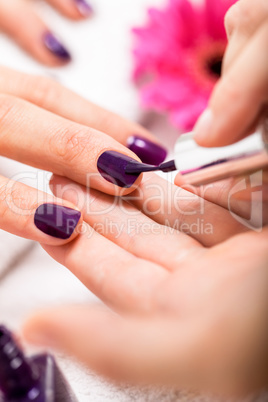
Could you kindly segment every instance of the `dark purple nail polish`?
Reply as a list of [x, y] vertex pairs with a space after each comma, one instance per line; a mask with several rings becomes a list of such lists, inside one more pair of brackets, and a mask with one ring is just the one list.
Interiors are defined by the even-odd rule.
[[86, 17], [92, 14], [93, 13], [93, 9], [91, 5], [85, 0], [74, 0], [75, 3], [77, 8], [81, 15], [85, 16]]
[[69, 385], [58, 368], [54, 358], [47, 354], [38, 355], [33, 357], [26, 357], [24, 353], [15, 340], [11, 332], [4, 326], [0, 324], [0, 401], [3, 402], [58, 402], [62, 401], [67, 402], [78, 402]]
[[130, 188], [138, 178], [139, 174], [126, 174], [125, 172], [126, 168], [130, 162], [137, 162], [132, 158], [121, 153], [114, 151], [107, 151], [100, 155], [97, 164], [97, 166], [100, 173], [106, 180], [121, 187]]
[[142, 137], [136, 136], [132, 136], [128, 138], [127, 147], [133, 152], [141, 159], [143, 163], [154, 165], [158, 165], [162, 163], [165, 159], [167, 155], [167, 151], [161, 146], [146, 139]]
[[76, 210], [59, 205], [46, 203], [48, 204], [43, 204], [38, 207], [35, 213], [34, 220], [36, 227], [44, 233], [53, 237], [61, 239], [66, 239], [70, 238], [74, 231], [79, 221], [82, 213]]
[[48, 31], [48, 32], [45, 33], [43, 37], [43, 41], [47, 49], [57, 57], [65, 61], [69, 61], [71, 60], [71, 56], [69, 52], [59, 40], [60, 39], [57, 39], [55, 35]]

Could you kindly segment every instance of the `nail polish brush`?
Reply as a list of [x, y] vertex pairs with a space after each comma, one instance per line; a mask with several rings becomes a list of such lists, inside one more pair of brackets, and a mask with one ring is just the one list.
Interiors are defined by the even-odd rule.
[[257, 132], [234, 144], [224, 147], [208, 148], [197, 145], [193, 137], [193, 133], [185, 134], [180, 137], [175, 145], [174, 160], [162, 163], [158, 166], [154, 166], [130, 161], [126, 167], [125, 174], [137, 174], [156, 171], [169, 172], [178, 170], [183, 177], [186, 183], [197, 186], [214, 182], [243, 174], [248, 174], [264, 168], [268, 166], [268, 119], [259, 128]]

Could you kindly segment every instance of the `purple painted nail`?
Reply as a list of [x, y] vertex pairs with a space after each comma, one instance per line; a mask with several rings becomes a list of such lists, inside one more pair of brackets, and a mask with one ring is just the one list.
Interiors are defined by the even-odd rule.
[[34, 220], [36, 227], [44, 233], [53, 237], [61, 239], [66, 239], [70, 238], [74, 231], [79, 221], [81, 216], [81, 212], [70, 208], [59, 205], [47, 203], [48, 204], [43, 204], [38, 207], [35, 213]]
[[75, 3], [78, 10], [82, 15], [86, 17], [92, 14], [93, 13], [93, 9], [91, 5], [85, 0], [74, 0]]
[[43, 41], [47, 49], [59, 58], [65, 61], [69, 61], [71, 60], [71, 56], [69, 52], [54, 34], [49, 31], [45, 33], [43, 37]]
[[115, 151], [107, 151], [100, 155], [97, 164], [97, 166], [100, 173], [106, 180], [121, 187], [130, 188], [138, 178], [139, 174], [126, 174], [125, 170], [129, 163], [130, 162], [138, 162], [130, 157]]
[[143, 163], [154, 165], [158, 165], [162, 163], [165, 159], [167, 155], [167, 151], [161, 146], [146, 139], [142, 137], [137, 136], [133, 136], [129, 137], [127, 143], [127, 147], [133, 152], [141, 159]]

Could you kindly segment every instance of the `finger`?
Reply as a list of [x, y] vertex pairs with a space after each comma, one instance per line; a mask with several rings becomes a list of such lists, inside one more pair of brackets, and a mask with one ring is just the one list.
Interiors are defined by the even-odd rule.
[[[125, 321], [103, 308], [86, 306], [69, 306], [68, 310], [63, 308], [54, 309], [51, 315], [47, 312], [43, 312], [29, 320], [24, 327], [24, 334], [27, 340], [34, 344], [50, 346], [62, 350], [75, 357], [103, 375], [122, 381], [132, 381], [141, 383], [156, 382], [174, 384], [175, 367], [178, 371], [176, 376], [177, 386], [182, 386], [182, 373], [181, 366], [188, 372], [188, 363], [185, 358], [193, 336], [189, 333], [190, 339], [185, 336], [188, 331], [182, 329], [180, 333], [175, 325], [168, 321], [160, 320], [155, 322], [148, 318], [146, 320], [136, 319]], [[179, 354], [181, 363], [174, 362]], [[68, 330], [65, 335], [66, 325], [69, 320]], [[181, 341], [181, 346], [178, 351], [177, 346]], [[72, 327], [70, 330], [70, 322], [72, 322]], [[75, 321], [70, 321], [73, 317]]]
[[93, 15], [93, 9], [92, 7], [87, 0], [47, 0], [48, 4], [49, 3], [65, 16], [69, 18], [77, 20], [83, 18], [87, 18]]
[[35, 77], [8, 69], [4, 67], [0, 67], [0, 92], [22, 98], [45, 109], [68, 119], [86, 126], [92, 127], [109, 135], [128, 147], [140, 157], [143, 162], [157, 165], [164, 161], [167, 154], [166, 150], [158, 143], [155, 137], [146, 130], [137, 124], [124, 119], [111, 112], [105, 110], [84, 99], [73, 92], [63, 87], [58, 83], [43, 77]]
[[[137, 156], [104, 133], [74, 123], [39, 108], [29, 103], [7, 95], [0, 95], [0, 143], [1, 155], [41, 169], [52, 171], [60, 175], [68, 177], [79, 183], [97, 188], [107, 193], [121, 195], [133, 191], [133, 185], [138, 185], [141, 178], [134, 175], [126, 175], [124, 170], [129, 160], [138, 160]], [[111, 151], [115, 151], [114, 155]]]
[[0, 176], [0, 228], [18, 236], [34, 240], [48, 245], [59, 246], [71, 241], [79, 234], [82, 227], [82, 221], [81, 212], [72, 204], [54, 197], [18, 182]]
[[262, 0], [257, 0], [254, 3], [254, 7], [252, 7], [252, 0], [240, 0], [233, 5], [228, 11], [225, 17], [225, 26], [229, 42], [224, 59], [223, 68], [224, 73], [230, 68], [232, 64], [240, 54], [251, 38], [264, 22], [265, 23], [268, 19], [268, 11], [267, 2]]
[[200, 243], [206, 247], [210, 247], [234, 235], [247, 229], [230, 211], [216, 204], [215, 200], [220, 192], [217, 188], [213, 191], [213, 186], [207, 186], [201, 191], [192, 186], [188, 189], [177, 188], [168, 181], [162, 179], [152, 173], [144, 179], [137, 190], [123, 200], [106, 196], [88, 189], [83, 189], [79, 186], [61, 177], [52, 177], [51, 190], [57, 196], [73, 203], [83, 210], [87, 221], [90, 225], [94, 225], [95, 229], [116, 243], [143, 258], [149, 259], [171, 269], [175, 269], [180, 267], [183, 259], [193, 252], [199, 252]]
[[44, 248], [54, 259], [68, 268], [83, 284], [103, 301], [112, 308], [121, 312], [136, 312], [149, 313], [153, 311], [155, 294], [160, 285], [167, 277], [169, 273], [159, 265], [140, 259], [113, 243], [97, 232], [85, 223], [81, 234], [76, 241], [62, 247], [44, 246]]
[[268, 61], [267, 45], [268, 31], [268, 25], [264, 25], [256, 34], [229, 71], [223, 77], [216, 86], [211, 98], [209, 107], [200, 118], [194, 130], [196, 141], [203, 146], [221, 146], [233, 143], [250, 133], [262, 111], [263, 108], [268, 98], [268, 73], [267, 69]]
[[247, 229], [231, 215], [229, 211], [216, 204], [205, 199], [205, 192], [213, 186], [208, 186], [201, 195], [196, 188], [187, 186], [184, 188], [174, 186], [169, 180], [165, 180], [153, 174], [146, 174], [139, 187], [131, 195], [126, 197], [126, 199], [145, 214], [158, 223], [174, 228], [192, 237], [206, 247], [210, 247], [240, 232], [244, 232]]
[[175, 179], [175, 184], [178, 185], [208, 201], [229, 210], [231, 214], [236, 214], [239, 220], [244, 219], [244, 223], [256, 228], [260, 228], [264, 226], [268, 223], [268, 175], [267, 171], [258, 171], [248, 176], [243, 176], [235, 177], [213, 183], [213, 185], [207, 185], [198, 187], [190, 186], [184, 183], [182, 178], [179, 174]]
[[55, 36], [38, 16], [30, 5], [23, 2], [0, 0], [0, 29], [13, 39], [20, 46], [40, 62], [49, 66], [60, 66], [67, 63], [71, 60], [71, 56], [65, 45], [63, 45], [60, 39]]
[[201, 246], [197, 241], [186, 235], [174, 229], [167, 227], [156, 222], [145, 215], [139, 210], [121, 198], [115, 198], [91, 189], [86, 188], [76, 184], [65, 178], [54, 175], [50, 182], [50, 186], [53, 193], [59, 197], [79, 205], [83, 209], [85, 221], [99, 233], [130, 253], [142, 259], [153, 262], [164, 267], [168, 270], [172, 271], [180, 268], [183, 260], [187, 259], [189, 255], [193, 256], [200, 251]]
[[[77, 306], [43, 312], [30, 319], [24, 327], [24, 334], [27, 340], [37, 345], [52, 347], [76, 357], [90, 368], [107, 377], [120, 382], [124, 381], [136, 384], [150, 384], [174, 386], [181, 389], [197, 390], [201, 392], [223, 392], [226, 396], [233, 392], [247, 392], [257, 385], [264, 385], [266, 380], [263, 359], [256, 359], [252, 353], [252, 345], [245, 342], [245, 329], [249, 330], [250, 335], [256, 335], [254, 328], [248, 328], [248, 320], [244, 316], [240, 318], [237, 310], [231, 317], [226, 310], [224, 318], [222, 312], [219, 317], [228, 324], [224, 331], [221, 319], [205, 314], [201, 319], [182, 321], [177, 322], [171, 318], [144, 319], [134, 318], [123, 319], [99, 308], [93, 308]], [[258, 333], [257, 339], [263, 341], [264, 337]], [[244, 346], [250, 346], [249, 351]], [[260, 371], [262, 375], [260, 380]]]

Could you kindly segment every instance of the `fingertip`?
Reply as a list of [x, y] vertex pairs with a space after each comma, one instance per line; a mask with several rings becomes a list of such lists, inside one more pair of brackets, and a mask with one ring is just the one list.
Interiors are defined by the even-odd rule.
[[22, 334], [26, 341], [33, 345], [40, 347], [49, 347], [57, 350], [60, 346], [60, 342], [58, 340], [58, 335], [56, 325], [53, 325], [56, 319], [59, 320], [59, 316], [55, 310], [45, 310], [37, 313], [27, 318], [22, 327]]
[[49, 1], [53, 1], [53, 5], [57, 8], [60, 13], [71, 20], [78, 21], [91, 18], [93, 16], [94, 12], [92, 5], [86, 0], [68, 0], [70, 1], [62, 0], [63, 1], [59, 0], [56, 2], [56, 0], [51, 0]]
[[132, 134], [127, 140], [126, 144], [128, 148], [140, 158], [143, 163], [154, 165], [160, 165], [166, 158], [168, 152], [166, 148], [165, 148], [154, 139], [154, 142], [145, 137], [140, 135]]
[[185, 184], [185, 181], [183, 177], [180, 173], [178, 173], [175, 178], [174, 180], [174, 184], [179, 187]]
[[50, 245], [60, 246], [70, 242], [84, 231], [83, 224], [83, 219], [81, 211], [72, 204], [66, 202], [64, 205], [51, 202], [52, 203], [44, 203], [39, 205], [35, 211], [33, 221], [35, 228], [37, 231], [36, 240], [43, 244]]
[[83, 0], [73, 0], [75, 5], [76, 5], [77, 10], [82, 18], [90, 18], [93, 14], [93, 7], [87, 2], [89, 1]]
[[[106, 150], [103, 152], [101, 152], [97, 159], [97, 168], [100, 175], [102, 177], [103, 189], [107, 189], [111, 188], [111, 195], [117, 195], [115, 196], [125, 195], [135, 190], [140, 183], [142, 176], [141, 174], [127, 174], [127, 166], [131, 163], [141, 163], [137, 156], [132, 152], [125, 153], [112, 150]], [[108, 187], [105, 182], [109, 183]]]
[[197, 122], [193, 130], [193, 135], [195, 140], [198, 145], [203, 146], [209, 146], [213, 137], [214, 122], [215, 120], [214, 115], [211, 109], [209, 108], [202, 113]]
[[[96, 338], [98, 337], [97, 328], [101, 329], [100, 326], [103, 321], [103, 314], [111, 316], [109, 311], [101, 305], [81, 305], [60, 306], [48, 309], [43, 309], [38, 311], [33, 315], [29, 316], [24, 323], [22, 329], [23, 335], [28, 342], [37, 346], [42, 346], [51, 347], [55, 349], [64, 350], [72, 348], [72, 345], [79, 347], [76, 340], [79, 338], [83, 339], [85, 330], [90, 330], [90, 323], [94, 324], [91, 330], [91, 334], [95, 333]], [[75, 334], [77, 335], [77, 339], [75, 338]]]
[[62, 65], [67, 64], [72, 61], [72, 57], [70, 52], [67, 48], [62, 42], [62, 40], [58, 38], [55, 34], [48, 30], [44, 32], [41, 39], [44, 46], [46, 52], [48, 56], [47, 61], [49, 63], [51, 63], [56, 66], [58, 65]]

